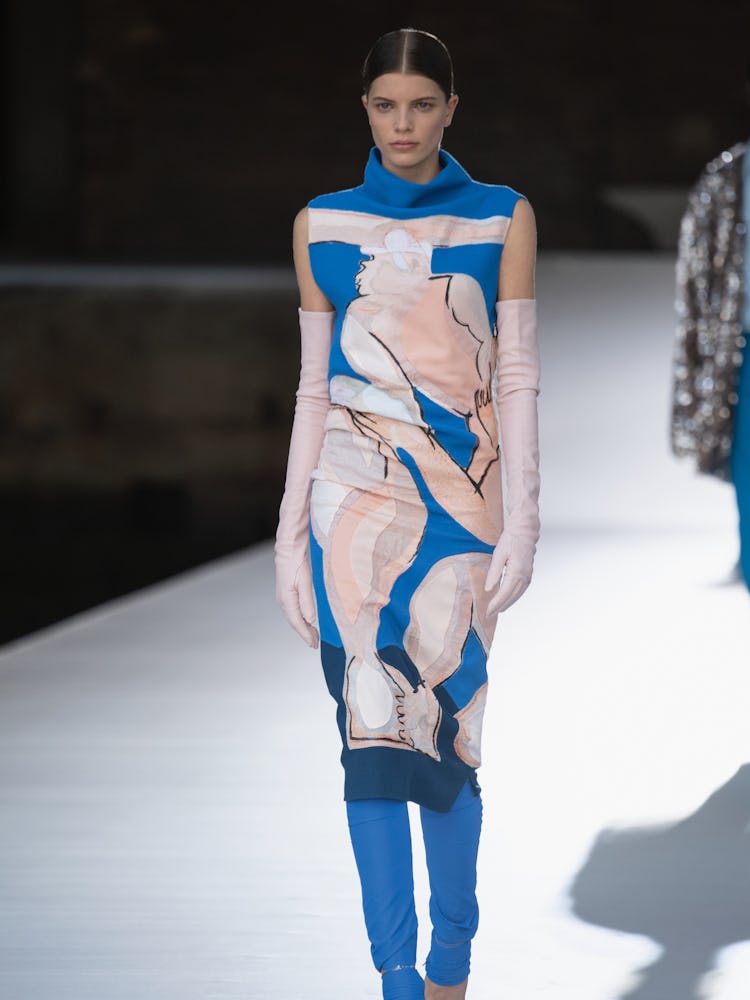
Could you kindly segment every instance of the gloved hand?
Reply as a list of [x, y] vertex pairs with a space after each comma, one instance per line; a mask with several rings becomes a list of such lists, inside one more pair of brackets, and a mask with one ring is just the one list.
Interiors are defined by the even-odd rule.
[[309, 549], [309, 516], [312, 473], [317, 465], [324, 437], [324, 423], [330, 404], [328, 386], [329, 358], [336, 313], [308, 311], [298, 309], [301, 337], [300, 375], [291, 434], [284, 490], [279, 510], [279, 518], [274, 547], [276, 598], [286, 619], [309, 646], [317, 647], [319, 642]]
[[504, 611], [517, 601], [529, 586], [540, 529], [538, 497], [540, 490], [537, 397], [539, 393], [540, 365], [538, 346], [535, 299], [509, 299], [496, 302], [498, 349], [494, 394], [497, 408], [502, 454], [505, 468], [506, 496], [504, 527], [493, 553], [485, 584], [485, 591], [495, 591], [488, 604], [488, 613], [493, 614]]

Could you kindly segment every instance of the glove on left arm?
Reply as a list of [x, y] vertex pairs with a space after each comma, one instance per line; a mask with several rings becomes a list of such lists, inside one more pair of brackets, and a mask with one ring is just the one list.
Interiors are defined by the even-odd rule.
[[540, 367], [537, 336], [536, 299], [508, 299], [496, 302], [498, 341], [498, 357], [495, 375], [495, 396], [500, 426], [501, 450], [504, 462], [507, 493], [504, 527], [493, 554], [485, 585], [486, 591], [495, 590], [487, 609], [492, 614], [505, 611], [520, 598], [530, 584], [540, 528], [538, 497], [540, 490], [537, 397], [539, 393]]

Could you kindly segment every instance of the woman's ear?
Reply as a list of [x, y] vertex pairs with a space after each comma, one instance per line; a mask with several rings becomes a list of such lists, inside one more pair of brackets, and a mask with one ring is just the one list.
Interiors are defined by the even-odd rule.
[[448, 100], [448, 108], [444, 122], [444, 126], [449, 126], [452, 122], [454, 113], [459, 100], [458, 95], [453, 93]]
[[368, 108], [367, 95], [362, 93], [361, 98], [362, 104], [366, 112], [367, 112]]

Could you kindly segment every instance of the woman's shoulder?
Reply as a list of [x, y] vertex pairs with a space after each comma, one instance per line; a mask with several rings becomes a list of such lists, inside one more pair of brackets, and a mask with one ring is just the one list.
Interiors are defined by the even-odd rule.
[[513, 207], [512, 217], [514, 221], [522, 225], [533, 226], [535, 223], [535, 214], [532, 206], [527, 196], [518, 194]]
[[527, 198], [520, 196], [516, 201], [510, 216], [508, 238], [512, 232], [515, 243], [526, 242], [535, 245], [537, 233], [537, 227], [535, 214]]
[[310, 209], [338, 209], [350, 207], [352, 195], [356, 194], [359, 188], [349, 188], [322, 194], [313, 197], [296, 212], [293, 226], [295, 234], [306, 235], [308, 230]]
[[521, 200], [528, 200], [525, 194], [519, 189], [509, 183], [479, 179], [471, 168], [467, 171], [465, 167], [459, 164], [464, 173], [467, 183], [464, 189], [465, 203], [473, 206], [472, 211], [482, 216], [500, 216], [511, 217], [517, 203]]
[[316, 195], [308, 202], [306, 207], [311, 208], [337, 208], [342, 207], [351, 201], [352, 197], [356, 197], [363, 186], [359, 185], [340, 189]]
[[520, 202], [529, 203], [527, 195], [509, 184], [484, 182], [474, 180], [474, 184], [478, 194], [484, 203], [489, 207], [495, 209], [497, 214], [512, 215], [516, 205]]
[[293, 232], [295, 236], [307, 234], [308, 220], [308, 206], [306, 204], [298, 210], [294, 218], [293, 225]]

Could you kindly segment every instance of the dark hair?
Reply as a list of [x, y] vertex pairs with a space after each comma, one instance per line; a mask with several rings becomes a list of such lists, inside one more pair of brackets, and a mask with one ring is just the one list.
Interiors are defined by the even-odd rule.
[[376, 40], [365, 59], [362, 69], [362, 92], [366, 94], [374, 80], [383, 74], [397, 72], [418, 74], [426, 77], [437, 83], [448, 99], [455, 92], [452, 59], [445, 44], [434, 34], [415, 28], [403, 28], [386, 33]]

